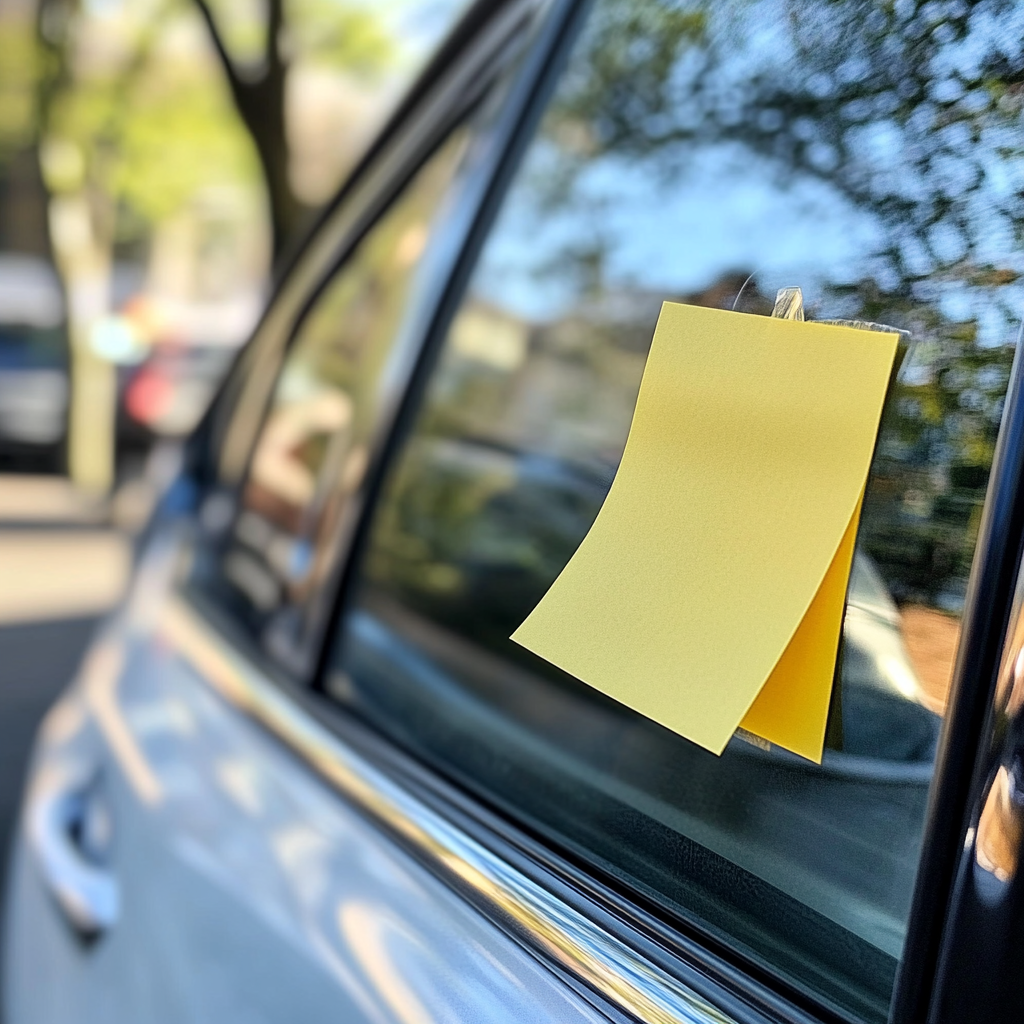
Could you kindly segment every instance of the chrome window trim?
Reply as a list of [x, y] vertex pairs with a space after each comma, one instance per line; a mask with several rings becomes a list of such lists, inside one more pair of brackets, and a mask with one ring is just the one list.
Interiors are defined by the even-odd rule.
[[263, 727], [306, 762], [345, 799], [411, 848], [436, 876], [461, 893], [505, 931], [557, 971], [567, 972], [616, 1008], [647, 1024], [739, 1024], [733, 1017], [500, 858], [361, 756], [286, 694], [237, 650], [180, 595], [173, 595], [163, 610], [156, 629], [159, 638], [188, 662], [216, 693]]

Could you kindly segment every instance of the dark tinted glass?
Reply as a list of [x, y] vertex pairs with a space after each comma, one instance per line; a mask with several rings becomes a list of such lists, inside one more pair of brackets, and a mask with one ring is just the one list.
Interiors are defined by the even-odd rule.
[[289, 664], [300, 656], [312, 606], [331, 571], [336, 548], [354, 519], [353, 499], [361, 487], [380, 418], [394, 400], [393, 378], [403, 362], [414, 358], [418, 307], [417, 274], [428, 248], [432, 227], [443, 214], [444, 201], [466, 148], [468, 135], [460, 130], [431, 158], [314, 302], [299, 325], [281, 369], [264, 422], [257, 437], [237, 511], [215, 557], [213, 577], [238, 618], [278, 657]]
[[[1019, 152], [1022, 13], [998, 3], [875, 4], [850, 0], [785, 7], [775, 3], [672, 4], [661, 0], [599, 0], [509, 196], [448, 339], [419, 421], [385, 491], [331, 686], [342, 701], [446, 774], [512, 816], [845, 1013], [883, 1021], [905, 935], [925, 808], [969, 570], [1013, 351], [1022, 262], [1016, 247], [1024, 222]], [[665, 299], [769, 314], [777, 287], [801, 285], [810, 318], [872, 320], [910, 331], [914, 340], [886, 409], [867, 496], [849, 595], [841, 669], [822, 766], [736, 738], [720, 759], [642, 718], [527, 653], [508, 640], [576, 549], [601, 506], [622, 452], [658, 311]]]

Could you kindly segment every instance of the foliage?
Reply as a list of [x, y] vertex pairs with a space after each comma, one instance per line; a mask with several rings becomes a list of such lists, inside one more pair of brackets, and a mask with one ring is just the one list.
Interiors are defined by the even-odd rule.
[[48, 83], [43, 162], [49, 188], [56, 194], [82, 192], [91, 197], [97, 222], [105, 220], [106, 236], [113, 242], [148, 238], [155, 226], [188, 206], [203, 190], [220, 186], [259, 188], [259, 174], [250, 143], [240, 127], [215, 64], [174, 43], [175, 37], [196, 29], [194, 12], [179, 0], [167, 0], [142, 25], [125, 19], [115, 26], [120, 37], [108, 59], [97, 59], [87, 51], [100, 46], [95, 37], [103, 25], [82, 26], [83, 14], [71, 14], [59, 35], [50, 38], [56, 72]]
[[112, 238], [147, 237], [155, 226], [192, 203], [203, 190], [224, 186], [266, 190], [276, 251], [297, 231], [308, 212], [295, 195], [289, 179], [289, 140], [286, 122], [287, 78], [290, 69], [302, 63], [340, 68], [357, 79], [375, 82], [396, 58], [394, 44], [374, 10], [325, 0], [270, 0], [261, 13], [260, 5], [207, 4], [202, 0], [125, 0], [94, 10], [73, 0], [43, 0], [43, 48], [49, 72], [42, 83], [48, 141], [43, 152], [48, 184], [57, 192], [89, 191], [95, 211], [105, 207]]
[[348, 6], [332, 0], [292, 0], [286, 9], [291, 49], [298, 58], [310, 64], [343, 69], [352, 76], [373, 83], [378, 82], [386, 70], [393, 66], [399, 56], [395, 40], [385, 29], [380, 18], [372, 9]]
[[4, 56], [0, 63], [0, 165], [13, 154], [34, 141], [36, 124], [37, 86], [42, 70], [43, 56], [37, 44], [35, 25], [26, 12], [0, 14], [0, 51]]

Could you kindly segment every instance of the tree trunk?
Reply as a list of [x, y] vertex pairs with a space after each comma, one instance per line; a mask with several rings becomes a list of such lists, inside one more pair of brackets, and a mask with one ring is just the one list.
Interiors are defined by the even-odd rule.
[[266, 43], [262, 69], [254, 76], [240, 74], [227, 50], [206, 0], [195, 0], [209, 31], [214, 47], [226, 74], [236, 108], [254, 143], [267, 187], [271, 219], [273, 256], [275, 264], [301, 221], [306, 210], [292, 189], [288, 173], [289, 153], [285, 115], [287, 65], [281, 55], [280, 38], [283, 22], [283, 0], [269, 0]]

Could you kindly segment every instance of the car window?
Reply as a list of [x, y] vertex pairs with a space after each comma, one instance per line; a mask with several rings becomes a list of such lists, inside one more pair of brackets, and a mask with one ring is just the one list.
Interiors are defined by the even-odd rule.
[[344, 530], [354, 521], [354, 498], [362, 485], [380, 419], [395, 399], [388, 381], [416, 353], [409, 348], [417, 330], [417, 274], [429, 246], [432, 227], [443, 217], [446, 199], [467, 146], [468, 132], [460, 128], [441, 146], [326, 285], [301, 320], [284, 361], [252, 451], [237, 510], [205, 574], [238, 619], [259, 643], [288, 663], [302, 656], [312, 599], [319, 594]]
[[[842, 1014], [884, 1021], [905, 936], [928, 794], [967, 584], [1013, 351], [1023, 263], [1015, 245], [1024, 220], [1015, 145], [1020, 58], [1003, 41], [1018, 38], [1023, 15], [999, 4], [870, 5], [851, 0], [783, 8], [770, 2], [672, 3], [661, 0], [598, 0], [501, 211], [447, 339], [418, 421], [384, 490], [328, 685], [337, 699], [446, 775], [566, 852]], [[868, 487], [849, 592], [840, 665], [822, 765], [737, 737], [718, 758], [571, 678], [508, 640], [580, 545], [601, 506], [621, 456], [662, 300], [769, 314], [778, 287], [801, 286], [809, 318], [871, 320], [911, 332], [912, 344], [887, 403]]]

